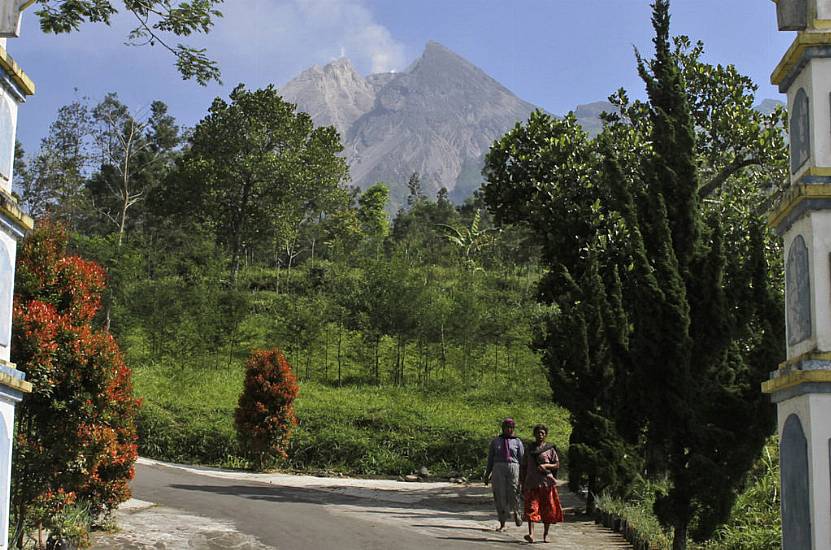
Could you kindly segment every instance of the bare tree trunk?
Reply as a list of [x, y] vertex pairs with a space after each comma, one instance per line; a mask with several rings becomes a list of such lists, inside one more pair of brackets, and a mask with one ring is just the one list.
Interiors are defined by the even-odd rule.
[[313, 347], [311, 342], [306, 350], [305, 371], [306, 380], [311, 380], [311, 362], [313, 351]]
[[439, 358], [442, 377], [445, 375], [446, 359], [447, 359], [446, 346], [444, 323], [442, 323], [441, 325], [440, 352], [440, 356]]
[[374, 376], [376, 385], [380, 385], [379, 360], [379, 355], [380, 337], [376, 337], [375, 343], [374, 356]]
[[324, 352], [324, 380], [328, 382], [328, 351], [329, 341], [330, 333], [329, 335], [330, 328], [327, 323], [325, 331]]
[[424, 366], [425, 372], [425, 384], [428, 384], [430, 380], [430, 348], [429, 344], [426, 344], [425, 367]]
[[405, 369], [406, 357], [406, 352], [407, 342], [402, 339], [401, 349], [400, 356], [400, 384], [402, 387], [406, 385]]
[[393, 370], [394, 374], [394, 383], [397, 387], [401, 385], [400, 374], [401, 350], [401, 339], [400, 334], [396, 338], [396, 354], [394, 368]]
[[685, 525], [675, 526], [674, 533], [672, 549], [675, 550], [686, 550], [687, 546], [686, 542], [687, 528], [687, 523], [683, 524]]
[[462, 376], [462, 380], [464, 384], [467, 384], [468, 358], [469, 354], [468, 352], [467, 335], [465, 334], [463, 338], [463, 347]]
[[494, 378], [498, 380], [499, 370], [499, 344], [498, 339], [497, 341], [494, 345], [495, 351], [494, 374]]
[[342, 341], [342, 327], [339, 323], [338, 326], [337, 353], [337, 372], [338, 370], [337, 381], [338, 387], [341, 387], [342, 383], [342, 361], [341, 351]]

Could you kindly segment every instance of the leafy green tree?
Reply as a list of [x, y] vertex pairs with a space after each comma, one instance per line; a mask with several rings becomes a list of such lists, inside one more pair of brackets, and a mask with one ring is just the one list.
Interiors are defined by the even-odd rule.
[[153, 102], [146, 117], [134, 114], [119, 99], [116, 93], [110, 93], [92, 109], [93, 132], [95, 145], [94, 158], [100, 163], [98, 171], [91, 179], [88, 185], [91, 199], [96, 211], [116, 232], [118, 249], [122, 245], [129, 228], [138, 224], [133, 218], [142, 218], [132, 214], [136, 210], [141, 211], [146, 198], [161, 182], [170, 168], [174, 157], [174, 152], [180, 141], [175, 121], [167, 112], [167, 106], [159, 101]]
[[459, 229], [450, 225], [442, 224], [438, 226], [444, 230], [446, 239], [455, 246], [461, 257], [465, 268], [471, 270], [475, 270], [480, 267], [477, 264], [477, 260], [482, 251], [494, 243], [493, 232], [492, 228], [480, 229], [480, 212], [476, 211], [469, 227]]
[[360, 222], [362, 231], [365, 235], [371, 239], [385, 238], [389, 231], [389, 221], [385, 210], [389, 199], [389, 188], [383, 183], [377, 183], [365, 190], [358, 198], [358, 218]]
[[249, 92], [240, 84], [231, 94], [229, 103], [219, 98], [214, 100], [208, 116], [198, 123], [191, 136], [189, 146], [170, 181], [170, 191], [165, 200], [169, 206], [187, 208], [186, 213], [207, 225], [230, 253], [232, 273], [236, 278], [244, 252], [268, 244], [272, 253], [295, 241], [300, 222], [331, 195], [340, 192], [340, 185], [347, 175], [347, 164], [337, 155], [342, 149], [337, 133], [332, 127], [315, 128], [309, 115], [297, 112], [295, 106], [284, 101], [273, 86]]
[[49, 213], [74, 229], [78, 228], [87, 215], [89, 202], [86, 193], [86, 180], [92, 159], [92, 121], [89, 107], [85, 100], [77, 100], [60, 108], [55, 120], [50, 126], [47, 136], [42, 139], [39, 150], [29, 162], [26, 171], [22, 172], [18, 187], [24, 207], [37, 217]]
[[[655, 511], [662, 524], [675, 528], [674, 549], [686, 548], [687, 535], [702, 541], [726, 518], [743, 479], [772, 429], [771, 411], [758, 385], [782, 354], [781, 294], [767, 282], [770, 268], [766, 233], [757, 210], [764, 192], [758, 173], [781, 174], [783, 141], [776, 125], [780, 115], [751, 114], [752, 86], [732, 69], [713, 69], [699, 62], [700, 51], [687, 52], [684, 38], [673, 49], [669, 37], [669, 3], [665, 0], [654, 2], [655, 57], [648, 62], [638, 58], [639, 73], [646, 85], [649, 102], [630, 104], [622, 90], [614, 96], [620, 111], [606, 116], [606, 125], [597, 140], [590, 140], [570, 116], [557, 121], [539, 112], [494, 145], [487, 159], [485, 197], [500, 222], [527, 222], [543, 243], [543, 258], [550, 270], [540, 286], [541, 297], [554, 306], [539, 341], [556, 399], [575, 415], [569, 456], [576, 478], [594, 490], [625, 491], [641, 464], [645, 475], [668, 478], [670, 489], [656, 500]], [[729, 129], [716, 120], [723, 111], [738, 113], [742, 128]], [[749, 160], [754, 147], [774, 150], [763, 167]], [[688, 81], [684, 74], [699, 72], [725, 78]]]
[[409, 210], [399, 210], [393, 221], [392, 229], [388, 243], [392, 250], [401, 251], [412, 262], [436, 265], [442, 264], [451, 265], [453, 258], [453, 247], [443, 236], [439, 228], [457, 223], [459, 216], [450, 203], [446, 201], [439, 203], [421, 195]]
[[[184, 79], [194, 78], [203, 86], [213, 79], [219, 81], [220, 71], [216, 63], [208, 58], [205, 49], [194, 48], [180, 43], [173, 45], [168, 37], [186, 37], [196, 33], [208, 33], [212, 28], [215, 20], [223, 14], [216, 8], [223, 0], [198, 0], [186, 1], [154, 0], [139, 1], [125, 0], [122, 9], [136, 17], [137, 25], [128, 35], [129, 44], [138, 45], [158, 45], [170, 51], [176, 58], [176, 66]], [[103, 23], [108, 25], [119, 10], [117, 3], [106, 0], [36, 0], [38, 6], [35, 13], [40, 21], [41, 30], [46, 33], [60, 34], [78, 31], [83, 23]]]
[[407, 207], [411, 209], [420, 203], [426, 198], [423, 191], [421, 177], [418, 172], [413, 172], [408, 180], [407, 185], [408, 192], [407, 201]]
[[475, 346], [478, 340], [486, 306], [481, 296], [481, 281], [474, 272], [464, 271], [452, 289], [453, 307], [450, 323], [450, 327], [453, 339], [460, 349], [462, 355], [459, 367], [462, 382], [466, 384], [470, 382], [473, 366], [472, 362]]

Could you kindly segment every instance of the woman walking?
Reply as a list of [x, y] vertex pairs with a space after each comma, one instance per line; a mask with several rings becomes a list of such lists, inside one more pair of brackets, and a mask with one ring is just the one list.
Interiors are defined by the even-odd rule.
[[495, 504], [500, 525], [496, 530], [500, 531], [504, 530], [506, 522], [511, 516], [518, 527], [523, 523], [518, 513], [519, 495], [519, 483], [520, 467], [524, 454], [524, 448], [521, 440], [514, 435], [515, 423], [513, 419], [507, 417], [501, 424], [502, 431], [501, 435], [493, 439], [489, 447], [487, 466], [484, 479], [485, 485], [491, 480]]
[[533, 427], [535, 441], [529, 446], [522, 464], [521, 475], [521, 484], [525, 501], [523, 519], [528, 522], [528, 533], [524, 538], [529, 542], [534, 543], [534, 523], [544, 523], [543, 542], [549, 542], [548, 538], [550, 525], [563, 521], [563, 513], [556, 485], [555, 473], [559, 470], [559, 458], [553, 445], [546, 443], [548, 428], [541, 423]]

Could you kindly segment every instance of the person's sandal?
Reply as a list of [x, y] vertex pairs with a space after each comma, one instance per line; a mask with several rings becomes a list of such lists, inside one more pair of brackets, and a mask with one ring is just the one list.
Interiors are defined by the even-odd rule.
[[530, 535], [526, 534], [524, 537], [525, 540], [529, 543], [534, 543], [534, 538]]

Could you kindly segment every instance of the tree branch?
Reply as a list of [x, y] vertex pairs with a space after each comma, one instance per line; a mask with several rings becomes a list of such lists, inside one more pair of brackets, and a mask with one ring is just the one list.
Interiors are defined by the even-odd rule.
[[700, 187], [698, 192], [699, 198], [703, 198], [707, 197], [717, 189], [730, 177], [745, 168], [750, 166], [763, 164], [759, 159], [751, 157], [746, 159], [736, 159], [725, 167], [719, 173], [706, 183]]

